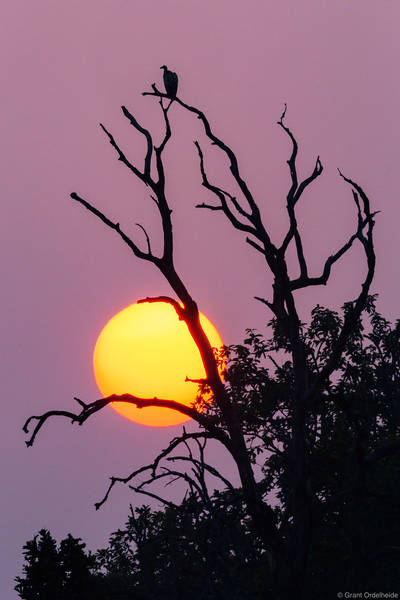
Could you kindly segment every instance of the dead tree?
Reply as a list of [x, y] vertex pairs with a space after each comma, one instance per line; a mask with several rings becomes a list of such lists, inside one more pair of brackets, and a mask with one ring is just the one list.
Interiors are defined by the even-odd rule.
[[[52, 416], [61, 416], [81, 425], [93, 414], [114, 401], [131, 403], [141, 408], [156, 406], [173, 409], [194, 419], [202, 429], [194, 434], [185, 432], [162, 451], [152, 464], [140, 468], [124, 478], [113, 477], [105, 496], [95, 507], [100, 508], [117, 482], [131, 483], [137, 475], [149, 473], [147, 483], [161, 477], [157, 470], [161, 460], [169, 456], [175, 448], [192, 440], [214, 439], [221, 443], [231, 455], [238, 469], [244, 501], [256, 533], [289, 575], [292, 587], [297, 588], [297, 597], [301, 598], [302, 579], [306, 570], [311, 539], [313, 498], [309, 480], [308, 451], [305, 433], [307, 415], [337, 366], [355, 323], [363, 311], [373, 277], [375, 266], [373, 239], [374, 216], [367, 195], [358, 184], [338, 171], [343, 180], [349, 185], [355, 205], [357, 217], [354, 233], [325, 262], [319, 275], [310, 274], [296, 217], [298, 204], [304, 192], [324, 171], [318, 156], [313, 171], [303, 179], [299, 176], [296, 164], [298, 145], [294, 135], [285, 122], [286, 105], [278, 123], [291, 142], [291, 153], [288, 161], [291, 183], [286, 199], [288, 230], [280, 244], [274, 244], [260, 213], [259, 204], [241, 175], [236, 155], [228, 145], [216, 136], [205, 114], [177, 97], [172, 99], [153, 84], [152, 90], [143, 94], [157, 98], [164, 118], [165, 134], [159, 146], [155, 145], [150, 131], [142, 126], [124, 105], [121, 110], [129, 122], [145, 139], [146, 151], [142, 168], [132, 164], [106, 127], [100, 124], [118, 158], [144, 185], [158, 209], [163, 231], [163, 250], [159, 256], [153, 253], [149, 236], [143, 227], [148, 247], [144, 250], [113, 221], [86, 199], [74, 192], [70, 197], [82, 205], [118, 235], [138, 259], [154, 264], [169, 283], [174, 295], [146, 298], [140, 302], [165, 302], [171, 304], [180, 319], [184, 321], [200, 353], [206, 374], [202, 381], [211, 391], [222, 420], [223, 427], [195, 408], [183, 405], [171, 399], [135, 397], [129, 394], [114, 395], [87, 403], [75, 397], [80, 406], [80, 412], [53, 410], [39, 416], [31, 416], [24, 425], [25, 433], [35, 424], [26, 446], [31, 446], [44, 423]], [[215, 199], [214, 203], [199, 203], [199, 208], [222, 212], [234, 228], [243, 232], [246, 242], [263, 257], [273, 276], [273, 298], [255, 297], [272, 312], [289, 342], [293, 361], [295, 390], [291, 411], [291, 444], [287, 451], [294, 481], [292, 513], [293, 535], [291, 543], [287, 544], [277, 525], [273, 509], [262, 496], [257, 485], [238, 411], [228, 395], [218, 370], [217, 360], [200, 323], [198, 306], [175, 267], [173, 230], [170, 209], [165, 190], [164, 154], [171, 135], [170, 110], [172, 106], [190, 112], [200, 120], [208, 141], [226, 155], [233, 180], [240, 190], [240, 199], [209, 180], [201, 143], [195, 141], [203, 185]], [[345, 317], [343, 325], [329, 359], [316, 377], [310, 378], [306, 351], [301, 334], [301, 325], [295, 302], [295, 291], [308, 287], [327, 284], [333, 267], [355, 243], [359, 241], [365, 254], [367, 272], [359, 294]], [[290, 244], [295, 245], [300, 275], [294, 279], [289, 276], [286, 255]], [[136, 491], [145, 493], [144, 484], [132, 486]]]

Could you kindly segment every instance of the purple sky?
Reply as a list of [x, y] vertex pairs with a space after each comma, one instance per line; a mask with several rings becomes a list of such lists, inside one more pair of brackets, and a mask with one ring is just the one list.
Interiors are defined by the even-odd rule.
[[[380, 292], [380, 309], [390, 318], [399, 317], [398, 253], [400, 208], [397, 196], [400, 87], [398, 73], [400, 4], [395, 0], [310, 0], [233, 2], [229, 0], [204, 1], [72, 0], [5, 0], [2, 7], [1, 60], [2, 211], [1, 236], [3, 409], [1, 422], [2, 464], [1, 526], [3, 546], [0, 598], [15, 599], [12, 580], [20, 567], [21, 546], [43, 526], [60, 538], [71, 532], [95, 548], [104, 544], [110, 532], [122, 524], [134, 499], [127, 489], [117, 489], [101, 512], [94, 512], [93, 503], [102, 497], [108, 475], [123, 475], [153, 457], [181, 428], [149, 429], [127, 422], [109, 408], [78, 429], [65, 421], [49, 422], [32, 449], [26, 449], [20, 428], [27, 416], [53, 408], [72, 408], [74, 394], [88, 401], [98, 398], [91, 367], [92, 352], [99, 331], [114, 313], [143, 296], [170, 292], [153, 267], [139, 263], [107, 228], [68, 198], [71, 190], [79, 193], [133, 230], [134, 222], [144, 223], [157, 241], [159, 222], [142, 186], [118, 163], [97, 122], [105, 122], [135, 162], [143, 159], [143, 140], [120, 114], [123, 103], [149, 128], [161, 132], [162, 123], [156, 100], [140, 96], [155, 81], [161, 83], [160, 65], [166, 64], [179, 74], [181, 98], [205, 110], [217, 134], [236, 150], [244, 177], [258, 200], [274, 241], [278, 241], [286, 226], [284, 203], [289, 184], [287, 165], [289, 143], [276, 123], [287, 101], [287, 122], [300, 140], [299, 168], [304, 175], [311, 171], [318, 153], [326, 170], [299, 207], [299, 218], [311, 264], [319, 274], [323, 260], [352, 232], [356, 219], [350, 191], [337, 175], [336, 166], [364, 187], [379, 214], [376, 229], [377, 273], [373, 290]], [[168, 189], [175, 220], [177, 265], [204, 313], [217, 325], [226, 343], [240, 343], [245, 327], [263, 328], [269, 316], [251, 297], [270, 294], [270, 280], [260, 259], [219, 215], [195, 210], [194, 205], [209, 198], [201, 187], [193, 139], [204, 140], [198, 122], [174, 106], [170, 114], [175, 138], [168, 151]], [[317, 302], [334, 307], [356, 296], [364, 267], [357, 249], [333, 273], [330, 286], [305, 293], [299, 298], [303, 319]], [[223, 159], [214, 151], [208, 153], [209, 171], [225, 182]]]

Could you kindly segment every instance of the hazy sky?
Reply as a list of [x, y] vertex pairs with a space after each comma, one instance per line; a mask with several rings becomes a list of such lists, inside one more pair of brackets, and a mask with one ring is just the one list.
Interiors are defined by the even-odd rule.
[[[124, 103], [157, 137], [163, 130], [156, 99], [140, 96], [155, 81], [161, 85], [162, 63], [179, 73], [181, 98], [205, 110], [218, 134], [236, 150], [243, 174], [258, 201], [274, 241], [278, 241], [286, 227], [285, 196], [289, 186], [287, 164], [289, 143], [276, 123], [287, 101], [287, 121], [300, 141], [299, 168], [304, 175], [310, 172], [319, 153], [326, 170], [298, 209], [311, 266], [319, 273], [324, 259], [353, 231], [356, 219], [350, 191], [336, 173], [337, 166], [365, 188], [378, 215], [376, 230], [377, 272], [373, 291], [380, 291], [380, 309], [391, 318], [399, 317], [398, 253], [399, 249], [398, 153], [400, 92], [398, 73], [400, 4], [395, 0], [194, 1], [153, 0], [3, 0], [1, 24], [1, 201], [2, 357], [3, 407], [1, 423], [2, 463], [1, 527], [3, 539], [0, 598], [15, 599], [12, 580], [20, 568], [22, 544], [44, 526], [59, 539], [70, 532], [95, 548], [104, 544], [109, 533], [124, 523], [130, 502], [143, 503], [126, 489], [116, 490], [103, 510], [95, 512], [92, 504], [102, 496], [110, 474], [123, 475], [153, 457], [181, 428], [161, 430], [133, 425], [108, 408], [78, 429], [61, 420], [48, 423], [32, 449], [26, 449], [21, 427], [26, 417], [53, 408], [72, 408], [74, 394], [89, 402], [98, 397], [91, 368], [92, 351], [100, 329], [115, 312], [144, 296], [170, 292], [152, 265], [140, 264], [111, 232], [68, 198], [71, 191], [79, 192], [133, 232], [135, 222], [146, 224], [155, 241], [159, 238], [159, 221], [143, 187], [122, 167], [97, 124], [102, 121], [111, 129], [133, 161], [143, 161], [143, 139], [123, 118], [119, 107]], [[178, 267], [203, 312], [217, 325], [226, 343], [240, 343], [245, 327], [263, 328], [270, 317], [251, 297], [270, 294], [270, 280], [262, 261], [220, 215], [196, 210], [194, 204], [210, 199], [201, 185], [193, 139], [204, 141], [199, 122], [173, 106], [170, 115], [175, 139], [168, 150], [168, 190], [174, 218]], [[303, 319], [317, 301], [335, 308], [356, 295], [365, 266], [357, 249], [334, 271], [330, 286], [305, 293], [299, 298]], [[225, 162], [215, 151], [206, 152], [210, 173], [226, 184]]]

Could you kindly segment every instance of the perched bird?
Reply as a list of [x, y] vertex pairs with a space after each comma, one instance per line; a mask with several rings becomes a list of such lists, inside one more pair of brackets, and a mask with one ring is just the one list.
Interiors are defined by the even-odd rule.
[[166, 94], [172, 99], [176, 97], [178, 85], [178, 78], [177, 74], [169, 70], [165, 64], [159, 68], [164, 69], [164, 73], [163, 78]]

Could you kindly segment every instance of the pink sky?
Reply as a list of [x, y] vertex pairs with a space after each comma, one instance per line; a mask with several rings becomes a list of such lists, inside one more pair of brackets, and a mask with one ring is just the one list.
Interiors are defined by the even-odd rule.
[[[140, 96], [155, 81], [161, 83], [160, 65], [166, 64], [180, 75], [180, 97], [206, 111], [217, 134], [236, 150], [242, 173], [260, 204], [273, 239], [278, 242], [286, 226], [284, 205], [289, 183], [287, 165], [289, 143], [275, 123], [288, 102], [287, 120], [300, 142], [299, 169], [306, 175], [319, 154], [326, 170], [298, 209], [310, 263], [318, 274], [323, 261], [352, 231], [356, 219], [350, 191], [336, 173], [336, 166], [363, 186], [379, 214], [376, 229], [377, 273], [373, 290], [380, 292], [380, 308], [389, 318], [398, 318], [400, 296], [398, 259], [400, 206], [397, 196], [400, 87], [398, 74], [400, 6], [397, 0], [310, 0], [233, 2], [229, 0], [204, 1], [72, 0], [4, 0], [2, 8], [1, 63], [2, 205], [1, 240], [3, 372], [2, 467], [1, 527], [3, 533], [0, 598], [15, 599], [12, 581], [20, 565], [21, 545], [43, 526], [59, 538], [71, 531], [94, 547], [104, 544], [109, 533], [123, 523], [133, 497], [123, 488], [96, 514], [92, 504], [102, 496], [108, 475], [123, 475], [153, 457], [179, 429], [156, 430], [135, 426], [108, 409], [79, 429], [64, 422], [49, 423], [33, 448], [27, 451], [20, 428], [26, 416], [53, 408], [71, 408], [74, 394], [88, 401], [98, 396], [91, 369], [91, 356], [98, 332], [116, 311], [144, 296], [170, 292], [154, 269], [135, 260], [114, 235], [69, 199], [70, 191], [78, 192], [128, 227], [138, 221], [146, 225], [156, 240], [160, 225], [142, 187], [122, 167], [97, 124], [102, 120], [116, 136], [134, 161], [142, 161], [143, 141], [120, 114], [123, 103], [153, 132], [161, 131], [162, 122], [155, 99]], [[226, 343], [240, 343], [246, 326], [262, 328], [269, 316], [251, 297], [269, 294], [270, 281], [262, 262], [220, 216], [196, 210], [193, 205], [209, 198], [201, 186], [193, 140], [202, 135], [198, 123], [174, 106], [171, 121], [175, 137], [168, 154], [168, 191], [175, 218], [177, 263], [202, 311], [218, 326]], [[330, 285], [299, 297], [304, 319], [316, 302], [335, 307], [357, 295], [363, 264], [357, 249], [334, 271]], [[214, 152], [209, 152], [209, 171], [224, 179], [224, 161]]]

